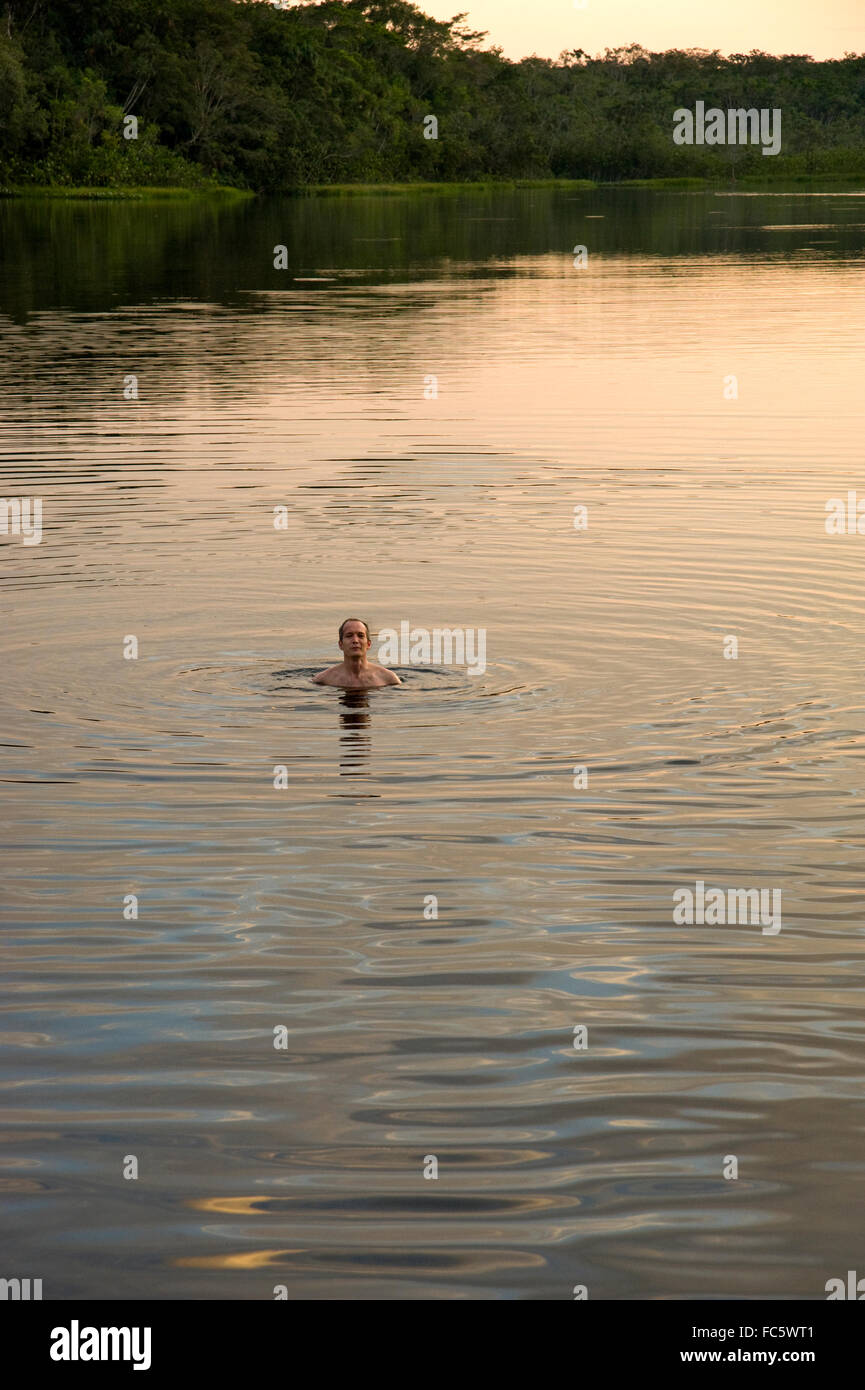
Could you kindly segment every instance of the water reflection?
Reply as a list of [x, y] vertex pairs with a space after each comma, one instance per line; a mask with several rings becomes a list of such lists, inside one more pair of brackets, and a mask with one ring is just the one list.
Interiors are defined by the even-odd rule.
[[366, 765], [370, 759], [372, 744], [370, 732], [371, 723], [368, 692], [361, 689], [345, 689], [339, 696], [339, 716], [341, 729], [340, 742], [342, 750], [339, 766], [340, 776], [355, 777], [367, 775]]
[[[271, 1298], [275, 1274], [297, 1298], [565, 1298], [582, 1282], [593, 1298], [824, 1297], [824, 1282], [862, 1257], [854, 1222], [865, 1170], [855, 1105], [865, 1090], [861, 1029], [865, 942], [862, 537], [826, 535], [825, 504], [861, 481], [862, 197], [655, 194], [619, 189], [562, 195], [536, 190], [421, 199], [263, 200], [235, 209], [0, 204], [0, 442], [4, 496], [43, 498], [41, 545], [2, 535], [4, 719], [2, 775], [10, 791], [0, 1086], [0, 1186], [10, 1189], [6, 1273], [32, 1270], [35, 1248], [59, 1298]], [[347, 595], [371, 627], [485, 628], [487, 672], [411, 668], [397, 693], [319, 689]], [[672, 893], [695, 882], [783, 889], [782, 933], [675, 926]], [[146, 1183], [117, 1185], [124, 1154], [146, 1153]], [[291, 246], [291, 273], [273, 270], [273, 244]], [[724, 1181], [724, 1155], [740, 1155], [741, 1179]], [[139, 659], [122, 659], [123, 634], [138, 634]], [[424, 1181], [424, 1156], [438, 1156], [442, 1179]], [[589, 246], [588, 266], [573, 270], [574, 243]]]

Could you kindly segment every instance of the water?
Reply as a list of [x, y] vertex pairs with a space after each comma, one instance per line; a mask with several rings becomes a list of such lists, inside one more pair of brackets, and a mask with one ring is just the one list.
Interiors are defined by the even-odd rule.
[[[270, 1299], [277, 1284], [292, 1298], [569, 1299], [578, 1283], [594, 1298], [824, 1297], [825, 1281], [863, 1264], [857, 1212], [863, 1176], [863, 538], [825, 533], [826, 501], [865, 484], [862, 469], [864, 195], [538, 192], [272, 201], [233, 206], [0, 203], [3, 495], [43, 498], [42, 544], [0, 538], [3, 582], [5, 928], [0, 1126], [5, 1276], [43, 1277], [45, 1298]], [[356, 694], [312, 687], [309, 675], [338, 659], [336, 628], [349, 615], [385, 626], [485, 628], [486, 670], [401, 667], [404, 688]], [[782, 889], [784, 927], [675, 925], [672, 894], [702, 879], [708, 886]], [[273, 269], [274, 246], [288, 247], [289, 270]]]

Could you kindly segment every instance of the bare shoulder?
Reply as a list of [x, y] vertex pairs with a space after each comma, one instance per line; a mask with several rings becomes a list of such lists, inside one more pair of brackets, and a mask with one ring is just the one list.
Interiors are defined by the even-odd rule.
[[402, 684], [401, 680], [396, 673], [383, 667], [378, 667], [377, 671], [384, 685], [390, 686]]
[[339, 664], [319, 673], [312, 678], [313, 683], [324, 684], [333, 684], [333, 678], [341, 668]]

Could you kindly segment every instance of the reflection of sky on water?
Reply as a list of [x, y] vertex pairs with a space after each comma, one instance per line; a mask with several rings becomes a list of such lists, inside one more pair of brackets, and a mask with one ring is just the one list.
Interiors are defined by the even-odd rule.
[[[7, 1252], [29, 1270], [34, 1247], [52, 1264], [52, 1297], [263, 1297], [281, 1280], [295, 1297], [562, 1297], [579, 1280], [597, 1297], [813, 1296], [858, 1258], [851, 1222], [863, 1168], [853, 1100], [862, 1097], [862, 538], [825, 535], [825, 500], [855, 486], [861, 470], [861, 201], [781, 199], [720, 200], [614, 191], [575, 196], [500, 194], [501, 222], [486, 199], [270, 203], [202, 226], [193, 211], [154, 210], [146, 236], [129, 209], [51, 211], [70, 234], [68, 263], [33, 272], [33, 211], [0, 206], [6, 250], [0, 297], [13, 316], [0, 340], [5, 494], [44, 497], [44, 542], [27, 550], [5, 537], [0, 554], [9, 600], [2, 635], [8, 804], [0, 1175], [14, 1202]], [[336, 628], [350, 612], [382, 627], [484, 627], [487, 671], [399, 667], [403, 688], [370, 693], [315, 688], [310, 676], [337, 659]], [[721, 886], [784, 888], [783, 932], [674, 926], [672, 892], [699, 879]], [[335, 278], [290, 291], [264, 253], [284, 219], [295, 218], [298, 276]], [[132, 1195], [117, 1177], [124, 1154], [139, 1153], [147, 1178]], [[814, 225], [829, 217], [838, 245], [807, 251]], [[116, 288], [107, 292], [100, 245], [112, 247]], [[140, 400], [121, 400], [125, 372], [139, 375]], [[573, 272], [571, 246], [590, 244], [587, 271]], [[421, 1177], [429, 1153], [440, 1159], [439, 1183]], [[735, 1184], [720, 1176], [729, 1153], [741, 1160]], [[139, 636], [138, 662], [120, 655], [128, 633]], [[739, 636], [739, 660], [722, 658], [727, 634]], [[588, 530], [572, 529], [575, 505], [588, 506]], [[423, 398], [427, 374], [439, 376], [439, 400]], [[734, 372], [740, 399], [721, 396]]]

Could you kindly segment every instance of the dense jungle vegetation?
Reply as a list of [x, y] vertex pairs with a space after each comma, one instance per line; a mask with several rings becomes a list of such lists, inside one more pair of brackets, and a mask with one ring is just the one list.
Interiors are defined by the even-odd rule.
[[[721, 55], [716, 51], [647, 52], [637, 44], [592, 56], [576, 48], [553, 60], [532, 57], [513, 63], [462, 17], [436, 22], [406, 0], [327, 0], [284, 7], [256, 0], [0, 0], [0, 180], [4, 185], [181, 186], [192, 188], [211, 182], [257, 191], [293, 190], [315, 185], [549, 178], [608, 180], [665, 177], [858, 176], [865, 175], [865, 55], [818, 62], [805, 55]], [[679, 146], [672, 139], [673, 111], [700, 101], [718, 107], [779, 108], [783, 114], [783, 152], [767, 159], [759, 146]], [[124, 117], [137, 117], [138, 139], [124, 138]], [[438, 118], [438, 139], [424, 138], [426, 116]]]

